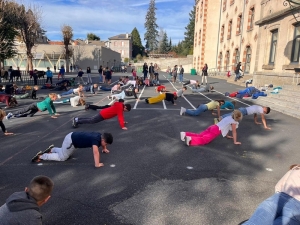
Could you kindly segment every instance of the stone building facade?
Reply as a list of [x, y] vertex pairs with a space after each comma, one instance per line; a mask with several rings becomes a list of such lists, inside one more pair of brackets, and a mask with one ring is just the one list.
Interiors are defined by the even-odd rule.
[[296, 83], [296, 78], [300, 80], [300, 76], [295, 72], [295, 68], [300, 68], [300, 13], [300, 5], [294, 5], [287, 0], [197, 0], [196, 5], [193, 66], [199, 72], [205, 63], [207, 63], [211, 71], [217, 71], [223, 74], [229, 71], [234, 71], [237, 62], [242, 62], [242, 69], [246, 74], [253, 75], [258, 79], [264, 79], [264, 82], [282, 80], [281, 84], [286, 83]]
[[132, 39], [131, 34], [121, 34], [108, 38], [109, 40], [107, 43], [107, 47], [112, 49], [112, 50], [117, 52], [120, 53], [123, 63], [126, 57], [127, 58], [130, 60], [132, 57]]

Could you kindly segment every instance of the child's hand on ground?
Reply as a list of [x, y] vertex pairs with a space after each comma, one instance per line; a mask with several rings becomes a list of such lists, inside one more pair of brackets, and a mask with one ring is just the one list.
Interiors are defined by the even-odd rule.
[[212, 112], [212, 115], [217, 115], [217, 113]]
[[9, 136], [9, 135], [13, 135], [14, 133], [5, 132], [4, 135]]
[[96, 168], [103, 167], [105, 165], [102, 163], [97, 164], [99, 165], [95, 165]]
[[121, 129], [126, 130], [127, 130], [127, 127], [124, 127]]
[[233, 139], [233, 137], [229, 135], [227, 135], [226, 138], [231, 139]]
[[110, 151], [108, 149], [104, 149], [103, 148], [102, 153], [104, 153], [108, 154]]
[[265, 129], [270, 130], [272, 129], [269, 127], [265, 127]]
[[128, 124], [128, 122], [124, 121], [125, 124]]
[[241, 145], [241, 142], [234, 142], [235, 145]]
[[263, 123], [260, 122], [254, 122], [259, 125]]
[[57, 116], [61, 115], [59, 113], [55, 113], [56, 117]]
[[55, 118], [53, 119], [59, 118], [55, 116], [51, 116], [51, 118]]
[[176, 105], [176, 103], [172, 104], [175, 105]]

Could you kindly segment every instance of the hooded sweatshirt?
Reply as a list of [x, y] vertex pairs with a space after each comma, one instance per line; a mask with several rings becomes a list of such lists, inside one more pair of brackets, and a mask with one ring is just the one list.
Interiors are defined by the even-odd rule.
[[29, 194], [24, 191], [22, 192], [16, 192], [14, 193], [7, 199], [5, 204], [0, 207], [0, 224], [3, 225], [15, 225], [19, 224], [26, 225], [41, 225], [42, 223], [42, 216], [40, 212], [39, 211], [39, 207], [37, 204], [36, 200], [30, 196], [29, 195]]

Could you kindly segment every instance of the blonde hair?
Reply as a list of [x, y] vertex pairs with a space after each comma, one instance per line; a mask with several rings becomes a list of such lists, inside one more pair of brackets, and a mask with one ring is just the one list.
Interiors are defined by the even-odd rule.
[[4, 110], [0, 109], [0, 121], [2, 121], [6, 115], [6, 112]]
[[57, 95], [56, 93], [55, 93], [50, 93], [49, 96], [51, 99], [58, 96]]
[[79, 104], [83, 106], [83, 104], [84, 106], [86, 102], [85, 101], [85, 100], [82, 98], [79, 99]]
[[232, 118], [236, 121], [238, 121], [242, 119], [242, 113], [238, 110], [234, 110], [232, 114]]

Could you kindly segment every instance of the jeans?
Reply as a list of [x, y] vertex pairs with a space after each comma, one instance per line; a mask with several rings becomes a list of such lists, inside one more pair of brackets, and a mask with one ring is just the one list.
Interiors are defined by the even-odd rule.
[[77, 123], [80, 124], [92, 124], [100, 122], [104, 120], [104, 118], [98, 113], [97, 115], [91, 118], [78, 118], [78, 119]]
[[195, 133], [185, 132], [186, 136], [191, 137], [190, 145], [193, 146], [201, 145], [205, 145], [209, 143], [222, 133], [220, 131], [218, 126], [216, 125], [212, 125], [205, 130], [199, 134]]
[[41, 158], [43, 160], [64, 161], [65, 161], [71, 156], [75, 149], [74, 144], [73, 146], [71, 136], [73, 132], [72, 132], [65, 136], [65, 137], [61, 148], [55, 147], [51, 149], [51, 153], [48, 154], [48, 153], [41, 155], [40, 159]]
[[89, 73], [87, 73], [87, 83], [92, 84], [93, 82], [91, 76], [91, 74]]
[[47, 84], [48, 80], [50, 80], [51, 85], [52, 83], [52, 77], [47, 77], [46, 82]]
[[109, 88], [101, 86], [100, 90], [107, 91], [111, 91], [111, 88]]
[[[244, 116], [248, 115], [246, 108], [242, 107], [238, 109], [242, 114]], [[223, 118], [230, 116], [232, 116], [232, 112], [230, 113], [228, 113], [221, 116]]]
[[182, 82], [183, 82], [183, 74], [179, 74], [179, 81]]
[[243, 225], [295, 225], [300, 224], [300, 202], [294, 198], [282, 192], [276, 193], [261, 203], [247, 222], [243, 223]]
[[67, 95], [73, 94], [73, 92], [74, 94], [73, 89], [69, 89], [69, 91], [61, 93], [60, 95], [62, 96]]
[[144, 81], [147, 77], [148, 71], [145, 71], [144, 74]]
[[103, 78], [102, 74], [99, 74], [99, 83], [103, 83]]
[[235, 81], [236, 81], [241, 77], [241, 73], [239, 72], [237, 73], [236, 74]]
[[197, 109], [193, 110], [191, 110], [187, 109], [185, 113], [186, 114], [193, 116], [197, 116], [201, 114], [201, 113], [206, 111], [208, 110], [207, 105], [203, 104], [201, 104]]

